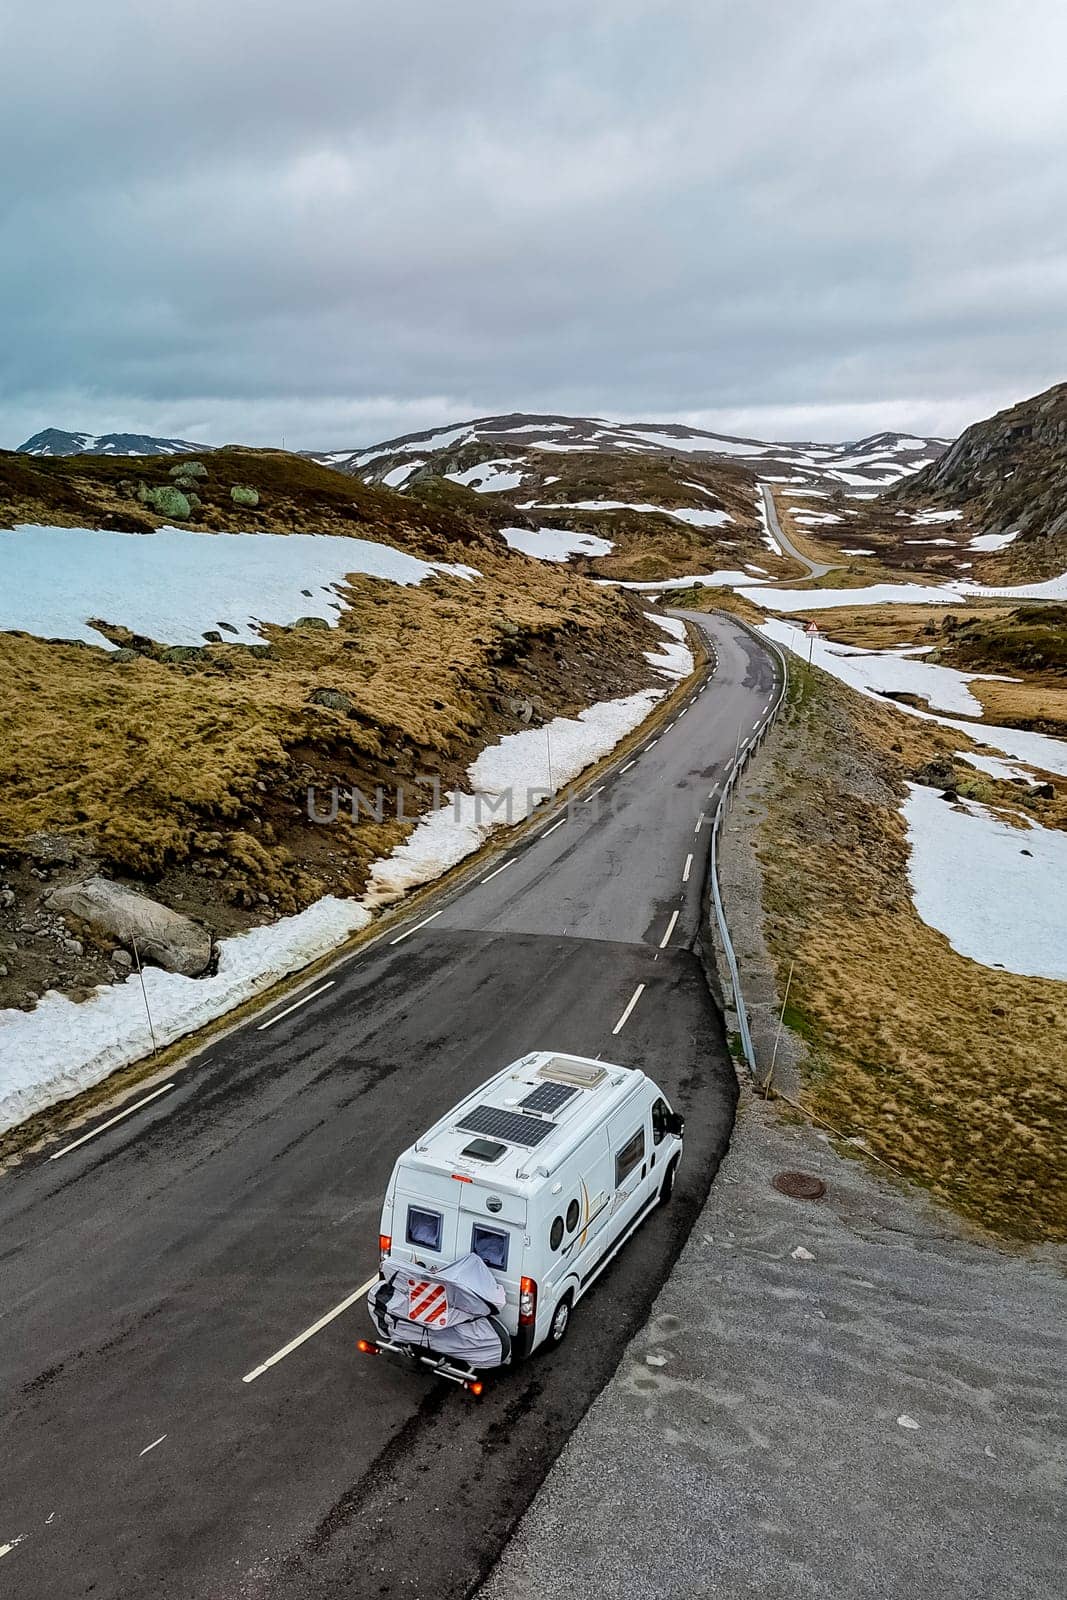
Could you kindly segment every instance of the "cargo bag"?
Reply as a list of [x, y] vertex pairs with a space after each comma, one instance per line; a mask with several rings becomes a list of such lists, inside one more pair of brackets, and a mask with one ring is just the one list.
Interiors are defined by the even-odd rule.
[[381, 1263], [382, 1278], [368, 1294], [368, 1311], [381, 1338], [404, 1345], [421, 1355], [433, 1355], [464, 1362], [474, 1369], [488, 1369], [508, 1363], [512, 1344], [507, 1329], [496, 1314], [505, 1307], [506, 1293], [478, 1255], [472, 1253], [441, 1269], [430, 1269], [390, 1256]]

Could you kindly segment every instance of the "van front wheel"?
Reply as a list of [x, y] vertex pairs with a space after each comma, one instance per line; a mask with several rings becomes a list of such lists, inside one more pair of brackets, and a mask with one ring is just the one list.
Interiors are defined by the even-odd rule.
[[552, 1348], [556, 1348], [563, 1342], [569, 1326], [572, 1304], [571, 1295], [569, 1291], [560, 1301], [553, 1315], [546, 1343]]

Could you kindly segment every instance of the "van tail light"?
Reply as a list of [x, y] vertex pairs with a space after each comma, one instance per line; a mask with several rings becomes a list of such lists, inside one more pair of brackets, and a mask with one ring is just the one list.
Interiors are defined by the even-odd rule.
[[531, 1278], [523, 1276], [520, 1282], [519, 1311], [519, 1322], [523, 1325], [529, 1325], [535, 1323], [537, 1304], [537, 1282]]
[[361, 1353], [375, 1355], [381, 1354], [379, 1347], [375, 1342], [364, 1339], [357, 1340], [357, 1348]]
[[390, 1235], [379, 1234], [379, 1247], [380, 1257], [384, 1259], [391, 1251], [392, 1240]]

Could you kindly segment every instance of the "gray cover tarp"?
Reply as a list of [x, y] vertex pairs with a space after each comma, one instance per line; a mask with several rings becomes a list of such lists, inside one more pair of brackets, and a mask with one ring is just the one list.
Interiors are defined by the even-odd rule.
[[[483, 1369], [502, 1365], [510, 1359], [510, 1337], [496, 1313], [504, 1308], [506, 1293], [478, 1255], [471, 1253], [446, 1267], [433, 1271], [389, 1255], [382, 1264], [382, 1278], [368, 1294], [368, 1310], [380, 1336], [467, 1363], [474, 1368]], [[411, 1309], [429, 1302], [432, 1320], [409, 1317]], [[424, 1283], [444, 1290], [444, 1295], [418, 1291]]]

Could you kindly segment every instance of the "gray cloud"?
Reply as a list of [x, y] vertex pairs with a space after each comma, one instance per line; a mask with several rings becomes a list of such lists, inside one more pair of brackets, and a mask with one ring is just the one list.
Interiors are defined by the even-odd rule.
[[853, 0], [659, 0], [543, 0], [538, 6], [313, 0], [283, 8], [265, 0], [176, 0], [165, 13], [122, 0], [47, 0], [5, 23], [5, 58], [18, 64], [0, 102], [0, 290], [7, 317], [0, 357], [0, 441], [12, 446], [37, 426], [131, 427], [202, 438], [341, 447], [473, 412], [519, 407], [635, 416], [684, 415], [739, 431], [847, 436], [890, 425], [947, 431], [1060, 377], [1067, 289], [1067, 114], [1058, 65], [1067, 55], [1067, 14], [1059, 0], [857, 3]]

